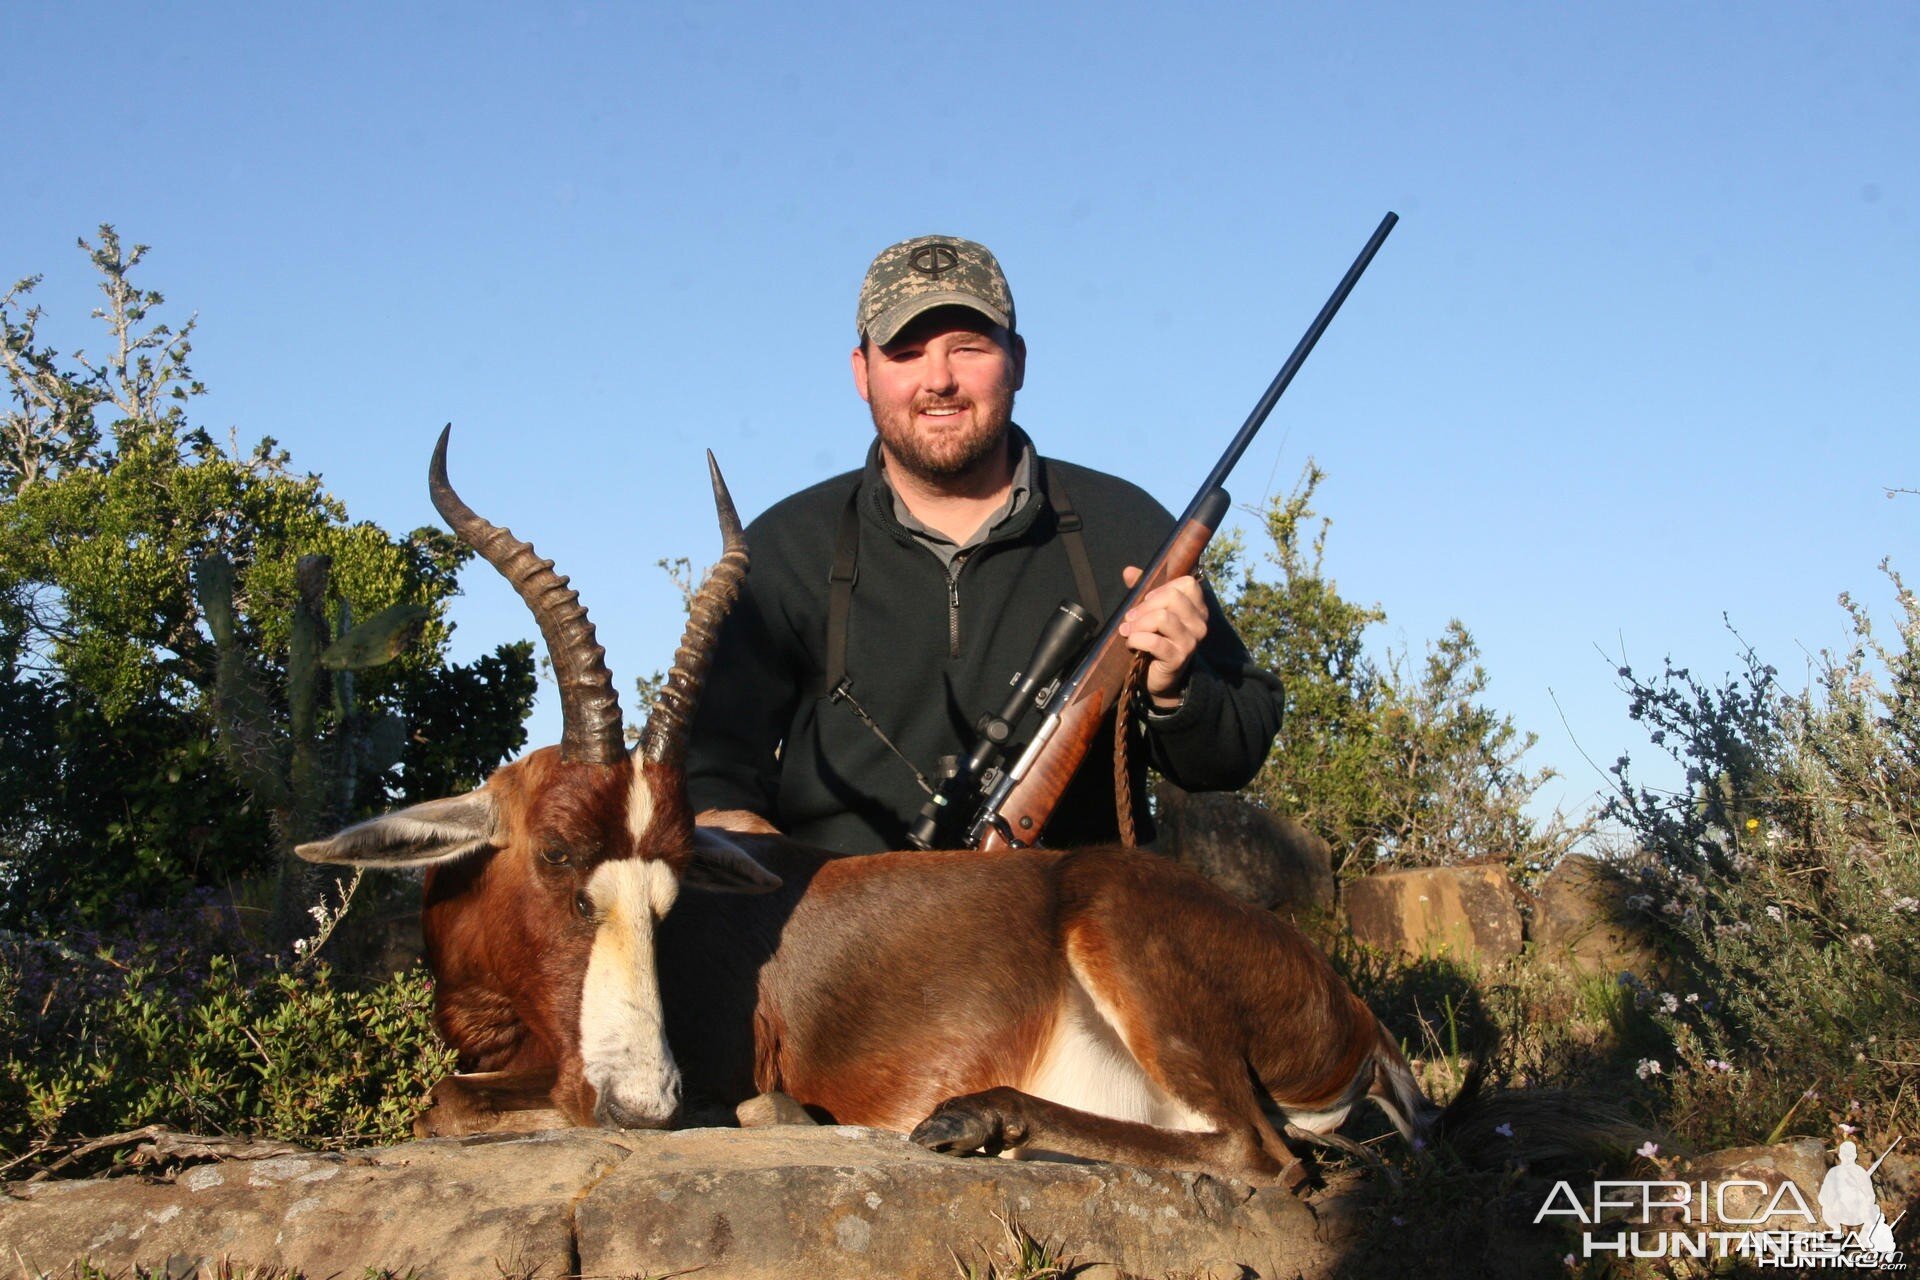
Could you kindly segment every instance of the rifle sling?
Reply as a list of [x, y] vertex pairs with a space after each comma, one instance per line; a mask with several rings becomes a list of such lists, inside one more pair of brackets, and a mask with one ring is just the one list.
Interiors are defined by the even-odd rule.
[[1081, 603], [1095, 618], [1105, 620], [1105, 611], [1081, 533], [1084, 522], [1073, 507], [1063, 479], [1043, 462], [1043, 485], [1065, 543]]
[[835, 554], [829, 575], [829, 601], [825, 659], [825, 692], [829, 694], [840, 687], [847, 676], [846, 665], [847, 629], [857, 571], [859, 528], [858, 501], [861, 489], [857, 484], [842, 511], [837, 533]]

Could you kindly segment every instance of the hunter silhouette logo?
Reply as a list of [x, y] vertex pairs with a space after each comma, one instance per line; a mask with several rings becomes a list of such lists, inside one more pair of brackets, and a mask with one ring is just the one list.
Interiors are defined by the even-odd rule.
[[1556, 1182], [1533, 1221], [1573, 1217], [1581, 1226], [1581, 1257], [1742, 1259], [1760, 1268], [1837, 1268], [1898, 1271], [1907, 1269], [1892, 1233], [1905, 1212], [1888, 1222], [1873, 1185], [1873, 1174], [1902, 1139], [1898, 1137], [1867, 1169], [1858, 1166], [1855, 1143], [1842, 1141], [1812, 1203], [1801, 1186], [1787, 1178], [1775, 1183], [1754, 1178], [1682, 1180], [1595, 1181], [1584, 1201], [1567, 1181]]
[[1832, 1232], [1853, 1237], [1869, 1252], [1891, 1254], [1895, 1250], [1892, 1228], [1880, 1208], [1871, 1177], [1885, 1158], [1886, 1152], [1868, 1169], [1861, 1169], [1856, 1162], [1856, 1147], [1852, 1141], [1843, 1141], [1836, 1150], [1836, 1163], [1826, 1174], [1818, 1194], [1823, 1221]]
[[958, 251], [951, 245], [940, 242], [921, 246], [914, 250], [910, 258], [910, 265], [914, 271], [937, 281], [943, 273], [955, 269], [959, 263]]

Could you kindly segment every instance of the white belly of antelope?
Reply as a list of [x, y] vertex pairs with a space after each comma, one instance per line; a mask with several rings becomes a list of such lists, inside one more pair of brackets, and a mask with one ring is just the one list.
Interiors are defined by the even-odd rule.
[[1095, 1115], [1175, 1130], [1206, 1131], [1213, 1127], [1204, 1117], [1173, 1098], [1151, 1080], [1126, 1046], [1114, 1020], [1078, 981], [1070, 981], [1063, 1010], [1050, 1037], [1036, 1055], [1033, 1069], [1019, 1088], [1037, 1097]]

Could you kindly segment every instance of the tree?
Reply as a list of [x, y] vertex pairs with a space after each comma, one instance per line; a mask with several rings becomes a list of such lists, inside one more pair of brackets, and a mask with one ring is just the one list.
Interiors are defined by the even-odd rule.
[[1524, 872], [1555, 861], [1578, 834], [1556, 816], [1540, 828], [1524, 808], [1552, 771], [1527, 772], [1519, 764], [1535, 739], [1481, 701], [1489, 684], [1471, 633], [1455, 619], [1413, 672], [1405, 654], [1369, 655], [1366, 632], [1387, 617], [1379, 605], [1363, 606], [1346, 598], [1323, 569], [1330, 519], [1315, 520], [1312, 499], [1325, 474], [1310, 460], [1292, 494], [1272, 502], [1264, 514], [1278, 580], [1267, 582], [1241, 563], [1242, 548], [1230, 542], [1211, 554], [1209, 576], [1221, 585], [1226, 609], [1256, 660], [1280, 676], [1287, 693], [1287, 719], [1276, 748], [1248, 791], [1271, 808], [1297, 817], [1330, 841], [1337, 865], [1363, 871], [1376, 864], [1429, 865], [1500, 857]]
[[97, 911], [125, 892], [153, 895], [188, 883], [214, 884], [271, 870], [272, 837], [265, 814], [216, 749], [213, 708], [220, 661], [192, 581], [195, 566], [216, 557], [232, 566], [235, 643], [258, 657], [259, 678], [272, 705], [284, 708], [300, 558], [325, 555], [331, 562], [328, 608], [367, 619], [398, 603], [425, 605], [429, 614], [416, 644], [388, 665], [359, 673], [357, 696], [373, 713], [410, 716], [414, 726], [398, 766], [354, 788], [364, 807], [477, 783], [504, 754], [520, 747], [534, 680], [530, 647], [508, 644], [470, 666], [448, 667], [445, 607], [470, 552], [444, 531], [426, 527], [398, 537], [349, 515], [314, 475], [298, 475], [274, 440], [222, 446], [189, 422], [188, 406], [204, 389], [189, 366], [194, 319], [175, 329], [158, 318], [165, 298], [130, 279], [148, 251], [102, 225], [96, 244], [79, 243], [100, 275], [107, 354], [96, 361], [78, 350], [65, 359], [39, 340], [40, 307], [20, 311], [39, 279], [24, 279], [0, 301], [0, 354], [11, 395], [0, 452], [0, 728], [19, 749], [0, 762], [0, 796], [16, 801], [0, 814], [0, 918], [17, 920], [65, 906]]
[[0, 300], [0, 362], [4, 362], [11, 403], [0, 423], [0, 488], [8, 494], [65, 469], [77, 460], [91, 456], [100, 438], [93, 410], [100, 400], [93, 387], [58, 368], [58, 352], [38, 345], [37, 328], [42, 312], [34, 306], [15, 317], [14, 308], [39, 284], [40, 276], [20, 280]]

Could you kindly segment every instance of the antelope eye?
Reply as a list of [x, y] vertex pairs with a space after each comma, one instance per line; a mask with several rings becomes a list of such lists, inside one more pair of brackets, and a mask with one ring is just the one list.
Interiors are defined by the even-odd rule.
[[584, 919], [591, 919], [593, 915], [593, 904], [589, 896], [584, 892], [580, 892], [575, 895], [574, 904], [577, 913]]
[[550, 865], [562, 865], [567, 863], [570, 858], [569, 852], [566, 848], [558, 846], [551, 846], [541, 851], [541, 858]]

